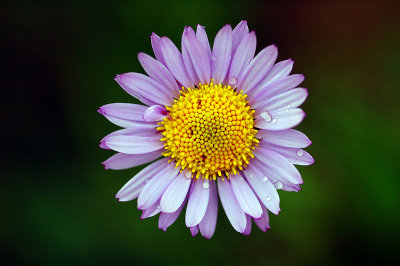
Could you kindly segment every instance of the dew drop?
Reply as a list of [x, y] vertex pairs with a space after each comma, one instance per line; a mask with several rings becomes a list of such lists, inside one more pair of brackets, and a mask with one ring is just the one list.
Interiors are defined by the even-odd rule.
[[185, 171], [184, 173], [185, 179], [190, 180], [191, 178], [191, 173], [189, 171]]
[[150, 180], [151, 179], [146, 179], [145, 182], [146, 185]]
[[234, 77], [230, 77], [229, 79], [229, 83], [233, 85], [236, 85], [237, 83], [237, 79]]
[[[273, 121], [271, 115], [267, 112], [262, 112], [260, 116], [268, 123], [272, 121]], [[275, 118], [274, 120], [276, 120]]]
[[255, 176], [253, 174], [249, 174], [248, 176], [249, 178], [253, 178]]
[[231, 55], [229, 55], [228, 58], [228, 60], [231, 60]]
[[268, 179], [265, 175], [263, 178], [263, 182], [267, 182], [268, 180]]
[[277, 121], [277, 119], [273, 119], [272, 122], [274, 125]]
[[278, 183], [277, 181], [274, 185], [276, 189], [280, 189], [284, 186], [283, 185], [282, 183], [278, 181]]
[[269, 197], [268, 195], [266, 198], [267, 201], [270, 201], [271, 199], [270, 195]]
[[177, 188], [174, 184], [173, 189], [173, 190], [177, 190], [175, 189]]
[[297, 150], [296, 154], [298, 154], [296, 155], [300, 157], [304, 155], [304, 151], [302, 149], [298, 149], [300, 150]]
[[218, 59], [214, 56], [212, 56], [211, 59], [212, 61], [216, 61]]
[[209, 184], [206, 180], [205, 183], [204, 181], [202, 185], [203, 189], [208, 189], [209, 188]]
[[159, 210], [161, 208], [159, 204], [156, 208], [157, 209]]

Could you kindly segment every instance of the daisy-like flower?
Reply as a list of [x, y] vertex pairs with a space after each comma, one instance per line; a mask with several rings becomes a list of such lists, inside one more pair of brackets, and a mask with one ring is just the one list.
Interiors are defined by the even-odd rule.
[[139, 53], [138, 58], [148, 76], [138, 73], [128, 73], [115, 76], [115, 80], [124, 90], [144, 104], [116, 103], [104, 105], [99, 110], [109, 121], [124, 128], [108, 135], [100, 141], [103, 149], [111, 149], [118, 152], [103, 163], [106, 169], [125, 169], [152, 162], [126, 183], [115, 197], [122, 201], [137, 199], [138, 208], [143, 211], [142, 219], [159, 214], [159, 228], [165, 230], [174, 222], [186, 205], [185, 222], [194, 237], [199, 231], [206, 238], [212, 238], [216, 227], [219, 198], [230, 222], [235, 230], [246, 235], [250, 233], [252, 221], [263, 231], [270, 229], [268, 211], [276, 214], [280, 213], [278, 189], [298, 192], [303, 181], [294, 164], [308, 165], [314, 162], [312, 157], [302, 149], [310, 145], [311, 141], [302, 133], [292, 129], [301, 122], [305, 115], [299, 107], [305, 100], [308, 94], [306, 89], [297, 87], [304, 79], [303, 75], [290, 74], [294, 63], [291, 59], [275, 63], [278, 53], [274, 45], [266, 47], [255, 56], [256, 46], [256, 34], [249, 31], [246, 21], [242, 21], [232, 30], [230, 25], [224, 26], [217, 34], [211, 49], [204, 26], [197, 25], [196, 33], [190, 26], [184, 29], [180, 52], [169, 38], [151, 34], [151, 43], [156, 59], [144, 53]]

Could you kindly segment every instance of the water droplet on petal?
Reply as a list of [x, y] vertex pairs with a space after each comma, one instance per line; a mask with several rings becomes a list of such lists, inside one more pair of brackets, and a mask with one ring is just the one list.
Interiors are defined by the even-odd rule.
[[304, 155], [304, 151], [301, 149], [300, 149], [296, 152], [297, 156], [299, 156], [300, 157]]
[[157, 209], [159, 210], [161, 208], [159, 204], [156, 208]]
[[229, 79], [229, 83], [233, 85], [236, 85], [237, 83], [237, 79], [234, 77], [230, 77]]
[[277, 121], [277, 119], [273, 119], [272, 122], [274, 125]]
[[229, 55], [228, 58], [228, 60], [231, 60], [231, 55]]
[[186, 171], [184, 173], [185, 179], [190, 180], [192, 176], [191, 173], [192, 172]]
[[151, 179], [146, 179], [145, 182], [146, 185], [150, 180]]
[[[272, 118], [270, 114], [266, 111], [264, 112], [263, 112], [259, 115], [268, 123], [272, 121]], [[275, 118], [274, 120], [276, 120]]]
[[249, 178], [253, 178], [255, 176], [253, 174], [249, 174], [248, 176]]
[[280, 189], [284, 186], [283, 185], [282, 183], [278, 181], [278, 183], [277, 181], [274, 185], [276, 189]]
[[177, 188], [174, 184], [173, 189], [173, 190], [177, 190], [175, 189]]
[[271, 199], [270, 195], [269, 197], [268, 195], [266, 198], [267, 201], [270, 201]]
[[268, 180], [268, 179], [265, 175], [263, 178], [263, 182], [267, 182]]
[[204, 181], [202, 185], [203, 189], [208, 189], [209, 187], [209, 183], [206, 181]]
[[212, 61], [216, 61], [218, 59], [214, 56], [212, 56], [211, 59]]

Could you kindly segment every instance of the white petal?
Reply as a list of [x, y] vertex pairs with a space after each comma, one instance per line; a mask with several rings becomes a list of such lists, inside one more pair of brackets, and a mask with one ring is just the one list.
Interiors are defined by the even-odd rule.
[[170, 213], [174, 212], [181, 206], [187, 195], [191, 182], [191, 178], [186, 178], [185, 173], [187, 172], [185, 171], [181, 173], [173, 180], [164, 193], [161, 199], [161, 210], [166, 213]]
[[185, 221], [187, 227], [192, 227], [198, 225], [204, 217], [207, 208], [209, 197], [209, 179], [198, 179], [193, 182], [193, 187], [190, 193], [186, 211]]
[[262, 210], [258, 200], [251, 189], [248, 184], [245, 180], [239, 173], [235, 175], [231, 175], [230, 179], [233, 191], [238, 202], [244, 212], [256, 218], [261, 218]]

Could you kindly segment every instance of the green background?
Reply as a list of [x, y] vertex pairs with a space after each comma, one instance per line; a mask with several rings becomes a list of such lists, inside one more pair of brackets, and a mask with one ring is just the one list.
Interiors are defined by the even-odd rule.
[[[1, 123], [2, 147], [0, 201], [1, 260], [7, 265], [20, 264], [141, 264], [152, 265], [210, 264], [257, 265], [280, 264], [348, 264], [356, 262], [394, 262], [399, 249], [400, 225], [399, 221], [400, 183], [399, 167], [400, 97], [400, 1], [214, 1], [210, 0], [194, 1], [17, 1], [0, 4], [1, 53], [0, 66], [2, 94]], [[151, 53], [150, 32], [168, 36], [178, 45], [184, 25], [205, 25], [210, 41], [225, 23], [235, 25], [244, 18], [257, 35], [257, 51], [274, 42], [279, 48], [279, 60], [293, 58], [295, 62], [294, 73], [303, 73], [307, 77], [302, 86], [309, 89], [310, 95], [303, 107], [308, 116], [298, 128], [309, 136], [313, 143], [307, 150], [315, 157], [315, 165], [299, 168], [305, 181], [299, 193], [280, 191], [282, 212], [277, 216], [271, 215], [271, 230], [264, 234], [254, 226], [251, 236], [244, 236], [234, 231], [220, 207], [216, 233], [211, 240], [191, 236], [182, 216], [165, 232], [158, 229], [156, 217], [141, 221], [135, 201], [119, 204], [114, 195], [140, 168], [120, 171], [104, 170], [100, 163], [114, 153], [98, 148], [98, 142], [103, 136], [117, 128], [96, 112], [99, 106], [113, 102], [135, 102], [113, 80], [115, 73], [143, 72], [137, 58], [137, 52]]]

